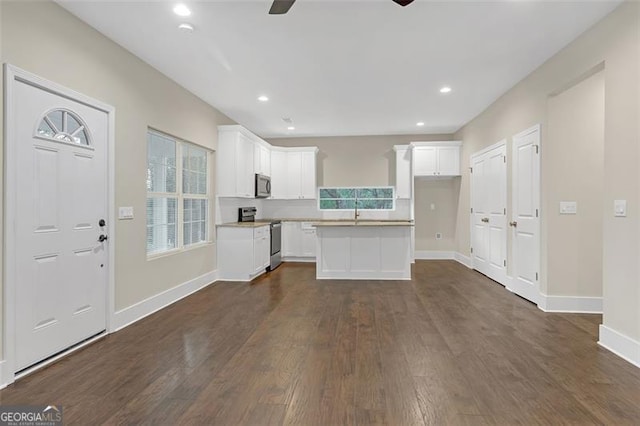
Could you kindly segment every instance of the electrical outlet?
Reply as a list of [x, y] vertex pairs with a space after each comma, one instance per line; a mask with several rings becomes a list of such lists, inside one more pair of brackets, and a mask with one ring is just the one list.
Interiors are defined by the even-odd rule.
[[625, 200], [614, 200], [614, 216], [617, 217], [626, 217], [627, 213], [627, 201]]
[[439, 233], [439, 232], [435, 234], [436, 239], [438, 240], [442, 239], [442, 233]]

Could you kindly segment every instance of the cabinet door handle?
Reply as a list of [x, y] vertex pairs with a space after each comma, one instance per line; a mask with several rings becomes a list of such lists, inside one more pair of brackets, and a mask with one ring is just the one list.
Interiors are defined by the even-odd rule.
[[517, 227], [517, 221], [511, 221], [513, 222], [509, 222], [509, 226], [514, 227], [514, 228]]
[[483, 218], [480, 220], [484, 223], [488, 223], [489, 222], [489, 218]]

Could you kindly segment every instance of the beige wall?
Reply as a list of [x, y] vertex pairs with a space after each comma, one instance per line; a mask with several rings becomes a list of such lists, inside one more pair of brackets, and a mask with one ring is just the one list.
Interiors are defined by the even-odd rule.
[[428, 141], [451, 140], [451, 135], [393, 135], [391, 136], [356, 136], [332, 137], [280, 138], [269, 139], [268, 142], [277, 146], [315, 146], [319, 147], [318, 160], [318, 186], [354, 186], [377, 185], [382, 186], [395, 184], [395, 154], [393, 150], [394, 145], [408, 144], [413, 141]]
[[[550, 97], [548, 103], [548, 129], [542, 173], [547, 176], [557, 176], [547, 191], [548, 210], [546, 215], [547, 225], [548, 266], [547, 289], [556, 295], [589, 296], [602, 297], [603, 225], [604, 109], [604, 72], [600, 71], [557, 95]], [[578, 206], [577, 215], [560, 215], [559, 210], [560, 201], [576, 201]]]
[[[542, 124], [542, 252], [541, 285], [544, 293], [555, 294], [555, 289], [547, 286], [548, 272], [547, 268], [548, 250], [549, 216], [557, 208], [550, 203], [559, 197], [555, 184], [567, 175], [566, 169], [551, 170], [547, 167], [548, 155], [548, 96], [566, 87], [599, 64], [604, 63], [605, 104], [604, 192], [602, 209], [604, 213], [603, 264], [604, 302], [604, 324], [634, 339], [640, 339], [640, 278], [638, 269], [640, 232], [638, 206], [640, 200], [638, 107], [639, 95], [639, 35], [638, 31], [639, 5], [635, 2], [628, 2], [621, 6], [557, 54], [500, 98], [486, 110], [455, 134], [453, 138], [463, 140], [463, 174], [459, 202], [457, 226], [457, 251], [469, 255], [469, 177], [467, 168], [470, 155], [480, 149], [506, 137], [511, 144], [511, 136], [537, 123]], [[613, 199], [627, 199], [629, 203], [629, 216], [624, 219], [612, 217]]]
[[[455, 246], [456, 216], [460, 186], [460, 178], [438, 180], [422, 179], [416, 179], [414, 189], [415, 217], [415, 234], [416, 238], [415, 245], [417, 251], [453, 251]], [[436, 232], [442, 234], [442, 239], [438, 240], [435, 236]], [[430, 209], [432, 204], [434, 209]]]
[[[441, 141], [452, 140], [452, 135], [394, 135], [390, 136], [369, 136], [269, 139], [270, 143], [277, 146], [315, 146], [319, 147], [318, 162], [318, 186], [334, 186], [395, 185], [395, 153], [392, 146], [406, 144], [415, 141]], [[436, 182], [416, 181], [416, 206], [415, 210], [416, 250], [453, 250], [455, 235], [455, 225], [459, 179], [451, 179]], [[435, 202], [438, 208], [434, 211], [424, 210], [425, 205]], [[443, 232], [443, 240], [435, 240], [435, 232]]]
[[149, 126], [211, 149], [217, 148], [217, 124], [234, 124], [229, 119], [128, 52], [67, 12], [53, 2], [0, 2], [2, 13], [2, 60], [111, 105], [116, 108], [115, 155], [116, 178], [115, 187], [116, 206], [134, 206], [135, 220], [115, 222], [116, 232], [115, 251], [116, 310], [122, 309], [216, 268], [215, 245], [210, 245], [182, 253], [148, 261], [146, 255], [146, 186], [146, 131]]

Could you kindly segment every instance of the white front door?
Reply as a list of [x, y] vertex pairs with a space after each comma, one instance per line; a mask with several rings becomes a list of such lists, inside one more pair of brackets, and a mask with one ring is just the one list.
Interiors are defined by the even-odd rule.
[[13, 183], [7, 188], [11, 195], [12, 223], [7, 223], [14, 235], [10, 258], [15, 291], [15, 352], [14, 371], [20, 371], [105, 330], [108, 271], [108, 240], [99, 242], [100, 235], [106, 235], [108, 206], [107, 167], [108, 113], [16, 79], [12, 82], [11, 109], [11, 130], [12, 157], [7, 160], [14, 162]]
[[512, 185], [513, 208], [511, 226], [511, 236], [513, 244], [513, 278], [510, 289], [517, 294], [537, 304], [539, 295], [539, 264], [540, 260], [539, 233], [539, 207], [540, 177], [540, 130], [538, 125], [513, 137], [513, 160]]
[[471, 161], [472, 166], [471, 181], [472, 207], [472, 256], [473, 268], [504, 285], [506, 280], [506, 184], [507, 180], [506, 157], [506, 144], [501, 142], [493, 147], [472, 156]]

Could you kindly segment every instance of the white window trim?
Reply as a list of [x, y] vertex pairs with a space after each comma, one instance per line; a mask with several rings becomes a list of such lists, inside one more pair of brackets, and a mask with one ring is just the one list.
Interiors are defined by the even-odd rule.
[[[214, 152], [210, 149], [202, 146], [176, 137], [149, 127], [146, 134], [152, 133], [164, 138], [168, 138], [174, 141], [176, 145], [176, 193], [152, 192], [146, 191], [146, 199], [150, 197], [156, 197], [160, 198], [167, 197], [176, 198], [177, 207], [176, 222], [176, 247], [168, 250], [158, 251], [150, 253], [147, 250], [147, 261], [174, 255], [188, 251], [211, 245], [214, 243], [211, 230], [212, 218], [211, 214], [213, 202], [211, 194], [212, 158]], [[182, 154], [183, 146], [187, 144], [205, 151], [207, 165], [206, 194], [184, 194], [182, 190], [183, 178], [182, 176], [183, 166]], [[208, 201], [207, 206], [207, 215], [205, 225], [206, 240], [184, 246], [184, 198], [191, 199], [204, 199]], [[147, 222], [146, 210], [145, 213], [145, 236], [146, 234]], [[147, 153], [147, 163], [148, 161], [148, 151]]]
[[[397, 207], [396, 198], [396, 192], [394, 186], [376, 186], [371, 185], [367, 186], [337, 186], [317, 187], [317, 208], [319, 211], [332, 212], [336, 212], [355, 211], [355, 209], [321, 209], [320, 206], [321, 199], [320, 196], [320, 191], [323, 189], [366, 189], [370, 188], [383, 189], [392, 189], [392, 198], [383, 198], [379, 200], [392, 200], [393, 205], [393, 209], [362, 209], [363, 212], [367, 211], [374, 212], [384, 212], [395, 211]], [[352, 199], [357, 200], [357, 197]]]

